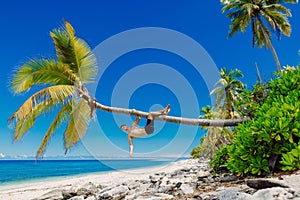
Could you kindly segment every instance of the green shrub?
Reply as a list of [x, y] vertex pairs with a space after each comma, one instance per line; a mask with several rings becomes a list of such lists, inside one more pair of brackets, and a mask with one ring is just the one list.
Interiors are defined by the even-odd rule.
[[229, 158], [228, 152], [232, 145], [229, 144], [229, 145], [224, 146], [223, 148], [217, 151], [215, 156], [213, 160], [209, 163], [212, 168], [213, 166], [213, 169], [217, 171], [220, 170], [220, 167], [226, 165]]
[[284, 171], [290, 171], [300, 169], [300, 143], [298, 143], [298, 146], [297, 146], [289, 152], [282, 155], [282, 158], [280, 162], [281, 166], [281, 169]]
[[261, 106], [263, 102], [267, 99], [268, 95], [268, 90], [269, 86], [270, 85], [266, 84], [257, 83], [257, 84], [253, 86], [252, 91], [247, 89], [243, 90], [240, 95], [241, 95], [241, 99], [235, 101], [235, 105], [237, 110], [237, 112], [239, 112], [241, 116], [247, 117], [253, 120], [255, 111]]
[[[194, 158], [199, 158], [201, 154], [201, 146], [198, 146], [194, 148], [193, 149], [190, 154], [192, 157], [192, 158], [196, 159]], [[203, 138], [201, 138], [200, 143], [201, 144], [203, 140]]]
[[276, 162], [275, 168], [284, 170], [299, 169], [299, 151], [295, 148], [295, 144], [299, 143], [300, 135], [300, 71], [295, 69], [296, 70], [285, 70], [280, 73], [278, 78], [271, 80], [269, 84], [268, 96], [260, 105], [253, 114], [254, 119], [244, 124], [240, 124], [237, 128], [237, 136], [234, 138], [232, 147], [228, 151], [229, 158], [227, 164], [228, 169], [240, 176], [252, 174], [255, 175], [259, 175], [270, 172], [269, 161], [272, 155], [278, 155], [282, 162]]

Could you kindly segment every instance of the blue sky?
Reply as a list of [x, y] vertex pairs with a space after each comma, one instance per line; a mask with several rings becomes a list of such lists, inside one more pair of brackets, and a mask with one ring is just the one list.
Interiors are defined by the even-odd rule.
[[[206, 52], [213, 61], [218, 69], [225, 67], [229, 69], [239, 68], [245, 76], [242, 80], [249, 86], [256, 82], [255, 61], [259, 66], [263, 79], [268, 80], [276, 69], [275, 63], [270, 51], [251, 47], [251, 34], [249, 30], [244, 34], [239, 33], [228, 40], [227, 35], [230, 22], [221, 12], [222, 7], [218, 1], [201, 1], [197, 0], [183, 1], [160, 0], [142, 1], [134, 0], [124, 1], [120, 0], [102, 1], [91, 0], [70, 2], [54, 0], [48, 1], [2, 1], [0, 8], [1, 31], [0, 36], [1, 45], [0, 52], [2, 56], [0, 60], [1, 71], [0, 76], [1, 105], [0, 126], [0, 156], [29, 156], [34, 155], [53, 116], [45, 116], [38, 119], [36, 124], [21, 141], [12, 142], [13, 135], [6, 122], [10, 116], [33, 91], [15, 97], [9, 89], [9, 79], [15, 69], [30, 58], [49, 57], [55, 57], [52, 41], [48, 34], [52, 29], [63, 25], [63, 19], [69, 20], [76, 30], [77, 35], [85, 40], [93, 49], [107, 41], [112, 37], [125, 31], [148, 27], [162, 28], [181, 34], [202, 46], [202, 52]], [[169, 103], [173, 106], [170, 115], [188, 117], [199, 117], [199, 108], [212, 103], [208, 93], [211, 85], [207, 85], [206, 79], [212, 80], [203, 73], [210, 68], [204, 60], [200, 69], [201, 75], [188, 60], [164, 49], [147, 48], [126, 52], [115, 59], [105, 69], [101, 68], [106, 61], [104, 54], [112, 53], [139, 41], [134, 39], [108, 49], [102, 54], [96, 51], [101, 77], [94, 85], [96, 89], [94, 94], [102, 104], [133, 108], [146, 111], [159, 109]], [[76, 145], [69, 152], [68, 156], [83, 155], [112, 156], [127, 156], [128, 145], [127, 136], [117, 128], [122, 122], [131, 124], [134, 119], [130, 117], [97, 111], [97, 119], [91, 125], [83, 142]], [[156, 133], [150, 137], [134, 140], [136, 156], [159, 156], [183, 154], [187, 154], [191, 149], [199, 144], [199, 140], [203, 135], [201, 128], [156, 122]], [[300, 47], [300, 25], [298, 20], [300, 16], [298, 4], [290, 6], [293, 16], [290, 20], [292, 27], [292, 33], [290, 38], [284, 37], [279, 41], [273, 38], [273, 43], [282, 65], [297, 65], [299, 61], [298, 51]], [[63, 155], [62, 129], [54, 135], [46, 151], [47, 156]], [[184, 49], [190, 45], [174, 39], [174, 45]], [[152, 34], [148, 32], [144, 39], [151, 38]], [[166, 69], [161, 72], [154, 70], [159, 67]], [[210, 59], [199, 55], [202, 60]], [[173, 38], [162, 38], [162, 43], [166, 40]], [[141, 126], [146, 121], [142, 119]]]

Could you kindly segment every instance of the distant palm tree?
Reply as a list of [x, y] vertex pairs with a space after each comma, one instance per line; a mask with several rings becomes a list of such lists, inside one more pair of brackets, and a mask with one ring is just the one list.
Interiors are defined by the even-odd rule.
[[298, 3], [298, 0], [220, 0], [224, 5], [222, 12], [228, 12], [227, 17], [231, 19], [232, 23], [230, 27], [229, 37], [231, 37], [240, 30], [241, 32], [245, 32], [247, 27], [251, 24], [252, 32], [252, 46], [256, 45], [260, 48], [264, 46], [271, 49], [273, 55], [279, 72], [281, 71], [281, 66], [278, 57], [274, 48], [271, 42], [271, 32], [267, 25], [277, 34], [278, 40], [281, 33], [287, 36], [290, 36], [291, 30], [291, 26], [287, 18], [291, 17], [291, 13], [289, 9], [280, 4], [281, 2], [290, 3]]
[[39, 115], [47, 113], [51, 111], [58, 111], [54, 119], [50, 125], [36, 154], [37, 159], [42, 156], [51, 137], [61, 125], [66, 124], [64, 135], [64, 145], [66, 151], [83, 137], [90, 119], [90, 106], [88, 102], [80, 98], [80, 94], [87, 93], [84, 84], [93, 81], [97, 72], [96, 60], [89, 47], [84, 41], [76, 37], [74, 28], [65, 20], [65, 27], [60, 29], [54, 29], [50, 34], [54, 42], [56, 51], [56, 59], [46, 59], [44, 58], [31, 60], [19, 68], [15, 73], [11, 81], [11, 88], [16, 95], [28, 91], [34, 86], [44, 87], [28, 98], [10, 118], [8, 121], [14, 124], [14, 140], [18, 140], [22, 138], [25, 133], [34, 125], [36, 119]]
[[208, 104], [207, 106], [203, 107], [202, 106], [201, 113], [204, 113], [198, 117], [200, 118], [203, 119], [212, 119], [213, 117], [213, 113], [211, 108]]
[[[239, 116], [235, 110], [234, 106], [236, 101], [241, 98], [240, 93], [244, 88], [244, 84], [236, 78], [244, 77], [240, 70], [236, 69], [232, 70], [228, 73], [225, 67], [220, 70], [220, 79], [216, 82], [217, 87], [211, 91], [210, 95], [216, 95], [215, 104], [213, 109], [209, 106], [203, 107], [201, 110], [202, 115], [199, 116], [200, 118], [209, 120], [214, 119], [232, 119]], [[200, 145], [198, 147], [194, 148], [191, 154], [193, 157], [197, 157], [214, 158], [216, 151], [220, 150], [223, 146], [232, 143], [233, 135], [233, 131], [226, 127], [218, 127], [202, 126], [203, 129], [207, 129], [206, 133], [200, 141]]]
[[239, 98], [240, 100], [240, 92], [244, 89], [244, 85], [241, 81], [236, 79], [243, 77], [243, 75], [241, 71], [237, 69], [233, 70], [232, 70], [228, 73], [225, 67], [220, 70], [220, 74], [221, 78], [217, 81], [216, 85], [220, 85], [210, 92], [211, 95], [215, 94], [216, 95], [215, 108], [216, 111], [220, 110], [218, 113], [221, 115], [217, 118], [226, 119], [231, 119], [235, 118], [237, 114], [234, 109], [234, 104]]
[[[194, 158], [202, 157], [212, 159], [215, 155], [216, 151], [221, 150], [224, 145], [231, 144], [232, 142], [233, 136], [233, 132], [227, 127], [220, 127], [202, 126], [202, 129], [206, 129], [207, 130], [205, 134], [201, 139], [200, 141], [200, 145], [192, 150], [191, 155]], [[213, 111], [209, 105], [208, 106], [202, 107], [201, 111], [202, 115], [199, 116], [199, 118], [204, 119], [209, 119], [207, 120], [215, 119], [219, 118], [220, 114], [218, 111]]]

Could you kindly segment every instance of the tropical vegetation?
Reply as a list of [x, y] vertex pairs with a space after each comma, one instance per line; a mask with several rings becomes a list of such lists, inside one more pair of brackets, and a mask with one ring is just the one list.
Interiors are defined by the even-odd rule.
[[[75, 31], [69, 22], [65, 21], [64, 28], [54, 29], [50, 34], [55, 46], [56, 54], [56, 58], [46, 58], [32, 59], [18, 68], [13, 75], [10, 83], [12, 91], [16, 94], [22, 94], [27, 92], [33, 88], [38, 91], [31, 95], [12, 115], [8, 120], [14, 130], [14, 140], [20, 140], [34, 125], [39, 116], [53, 112], [55, 116], [46, 133], [36, 154], [36, 158], [42, 158], [51, 138], [58, 130], [64, 129], [64, 143], [65, 153], [71, 147], [83, 138], [86, 132], [90, 119], [94, 117], [96, 109], [117, 113], [133, 115], [147, 118], [148, 113], [132, 109], [112, 107], [103, 105], [90, 96], [86, 88], [86, 84], [93, 82], [97, 73], [97, 67], [95, 57], [87, 43], [75, 35]], [[241, 119], [233, 119], [229, 121], [195, 119], [179, 117], [167, 116], [155, 120], [161, 120], [176, 123], [198, 126], [221, 126], [234, 125], [247, 120]]]
[[[225, 165], [227, 169], [241, 176], [266, 174], [276, 170], [295, 170], [300, 168], [300, 80], [300, 68], [288, 67], [283, 70], [271, 41], [272, 32], [276, 33], [279, 40], [281, 34], [290, 36], [291, 28], [288, 19], [292, 12], [281, 3], [299, 3], [295, 0], [221, 0], [224, 6], [222, 10], [232, 22], [230, 26], [229, 38], [239, 31], [244, 32], [251, 25], [253, 46], [270, 48], [276, 62], [278, 72], [272, 80], [265, 84], [259, 82], [249, 91], [239, 79], [243, 77], [241, 71], [237, 69], [228, 71], [225, 67], [220, 70], [220, 80], [216, 83], [216, 87], [209, 95], [215, 95], [216, 101], [212, 108], [208, 106], [201, 108], [202, 115], [197, 119], [168, 116], [157, 119], [169, 122], [198, 126], [206, 129], [206, 133], [200, 142], [200, 146], [195, 148], [190, 154], [194, 157], [213, 158], [211, 164], [216, 170]], [[14, 140], [20, 140], [35, 124], [39, 116], [53, 112], [54, 116], [36, 154], [36, 158], [42, 158], [51, 138], [59, 129], [63, 129], [64, 147], [66, 152], [85, 135], [90, 120], [94, 115], [95, 109], [100, 109], [105, 111], [147, 117], [147, 113], [133, 109], [119, 108], [102, 105], [95, 99], [91, 98], [85, 86], [94, 81], [97, 71], [96, 59], [87, 43], [75, 35], [75, 31], [69, 22], [65, 21], [64, 27], [52, 30], [50, 35], [54, 43], [56, 58], [46, 58], [32, 59], [17, 69], [13, 75], [10, 83], [11, 89], [15, 94], [22, 94], [32, 90], [36, 91], [13, 113], [9, 120], [14, 130]]]
[[291, 32], [291, 26], [288, 20], [288, 17], [291, 17], [291, 11], [280, 3], [298, 3], [298, 0], [220, 0], [224, 5], [222, 12], [227, 13], [227, 17], [231, 19], [232, 24], [230, 26], [229, 37], [231, 37], [239, 31], [244, 32], [246, 31], [248, 26], [251, 26], [252, 36], [252, 46], [256, 45], [256, 46], [260, 48], [264, 45], [267, 49], [270, 48], [276, 62], [277, 67], [278, 71], [281, 71], [281, 66], [276, 52], [272, 44], [271, 40], [272, 32], [276, 33], [278, 39], [280, 39], [281, 33], [286, 36], [290, 36]]
[[[201, 111], [204, 114], [200, 116], [200, 118], [209, 119], [232, 119], [240, 117], [236, 109], [235, 102], [241, 99], [240, 93], [244, 90], [244, 84], [237, 78], [242, 78], [243, 76], [242, 72], [238, 69], [227, 71], [226, 67], [220, 70], [220, 79], [217, 81], [215, 89], [211, 91], [210, 95], [215, 95], [215, 99], [214, 110], [209, 106], [203, 107]], [[192, 150], [191, 156], [195, 158], [199, 157], [210, 158], [214, 158], [216, 151], [220, 150], [224, 145], [231, 144], [234, 136], [234, 131], [232, 128], [224, 127], [207, 127], [203, 126], [202, 129], [207, 129], [207, 131], [203, 138], [200, 141], [200, 145]]]
[[[276, 170], [294, 170], [299, 169], [300, 165], [299, 153], [300, 145], [300, 84], [300, 72], [299, 68], [291, 67], [287, 67], [286, 69], [277, 74], [276, 78], [269, 81], [267, 89], [267, 97], [262, 101], [253, 101], [255, 90], [251, 91], [250, 99], [243, 100], [247, 102], [251, 101], [255, 102], [246, 109], [253, 113], [253, 119], [246, 123], [237, 125], [237, 134], [232, 144], [219, 151], [211, 164], [216, 169], [222, 165], [226, 165], [229, 170], [236, 173], [241, 176], [250, 175], [258, 175], [267, 174]], [[226, 156], [226, 160], [221, 158]]]
[[50, 58], [46, 58], [32, 59], [17, 69], [12, 78], [11, 83], [11, 89], [15, 94], [19, 94], [27, 92], [36, 85], [39, 90], [29, 97], [12, 115], [8, 121], [14, 126], [14, 140], [20, 140], [24, 135], [35, 123], [37, 117], [50, 112], [56, 112], [56, 115], [50, 125], [36, 154], [37, 158], [41, 157], [45, 151], [46, 147], [52, 136], [60, 126], [65, 125], [64, 136], [64, 146], [66, 151], [83, 137], [86, 131], [90, 118], [90, 107], [87, 101], [79, 98], [80, 94], [86, 92], [85, 85], [93, 81], [97, 71], [96, 60], [89, 47], [84, 41], [75, 36], [75, 31], [69, 22], [65, 21], [65, 27], [53, 30], [50, 35], [53, 40], [56, 52], [56, 59]]

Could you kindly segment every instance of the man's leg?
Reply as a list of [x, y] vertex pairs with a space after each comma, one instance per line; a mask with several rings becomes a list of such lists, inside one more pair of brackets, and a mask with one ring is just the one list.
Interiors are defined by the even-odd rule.
[[162, 115], [168, 115], [168, 114], [170, 111], [170, 104], [169, 104], [162, 110], [154, 112], [150, 112], [147, 117], [147, 119], [153, 120], [154, 118], [154, 117]]
[[146, 133], [149, 134], [153, 133], [154, 131], [154, 117], [162, 115], [167, 115], [169, 113], [170, 109], [170, 104], [168, 104], [166, 108], [162, 110], [155, 112], [150, 112], [147, 117], [147, 122], [145, 128]]

